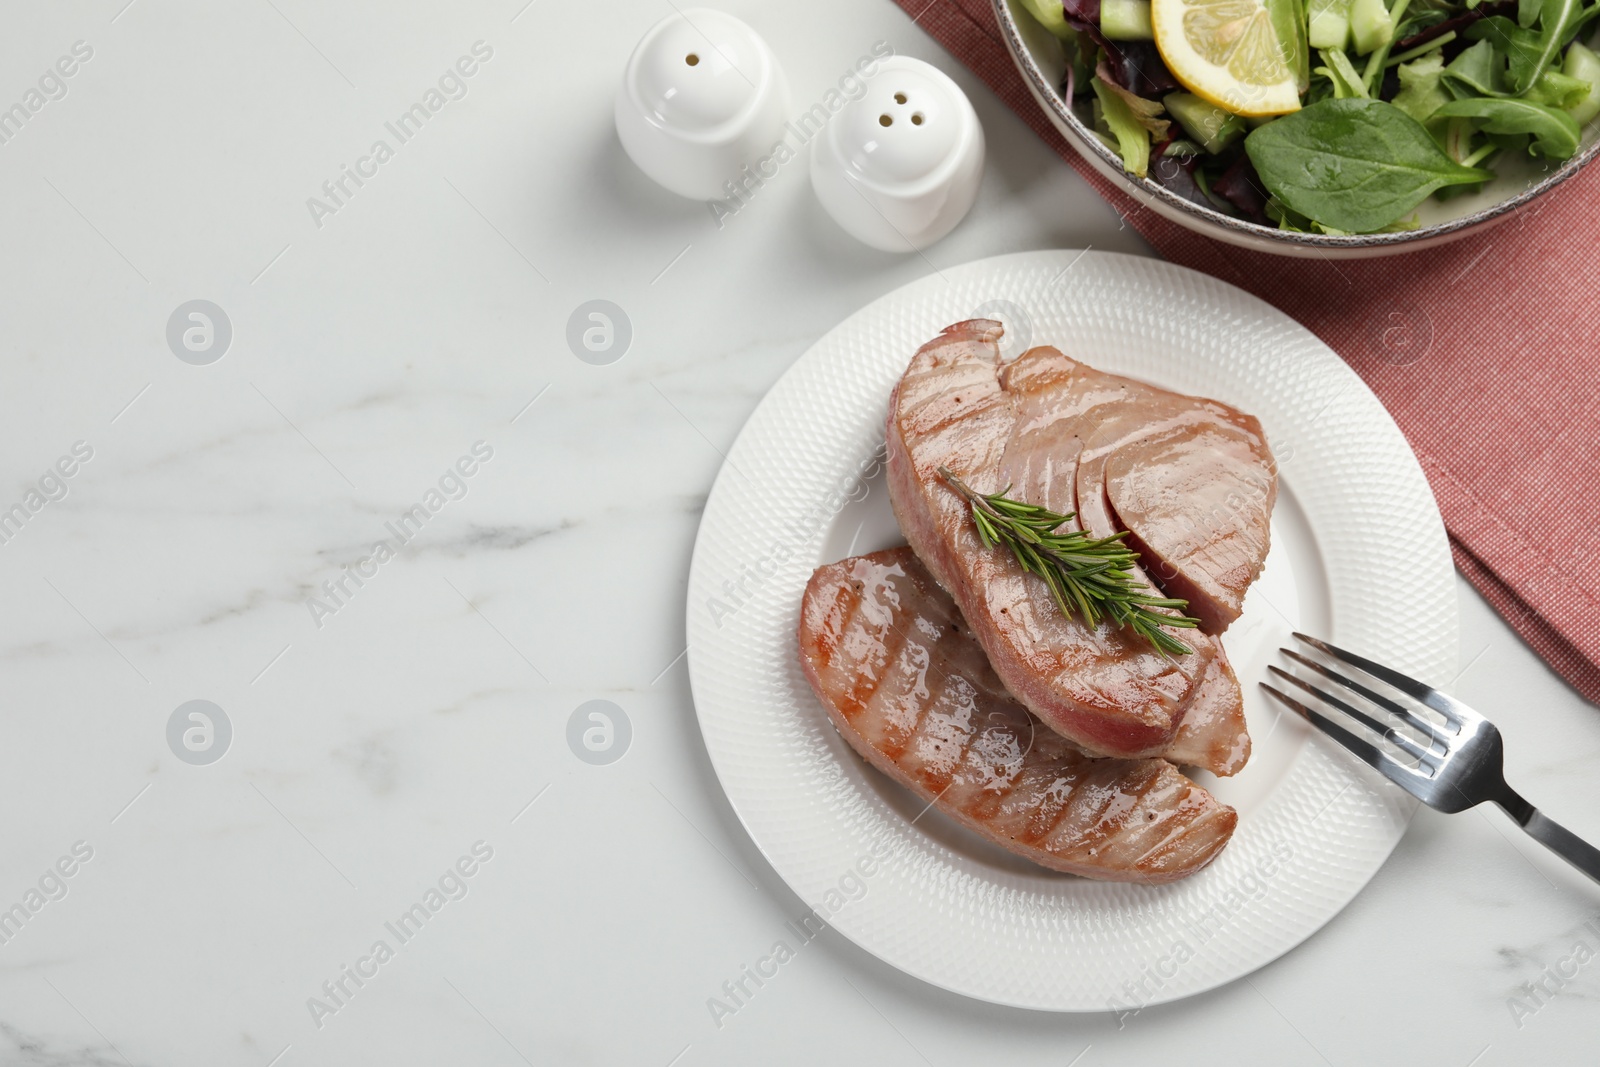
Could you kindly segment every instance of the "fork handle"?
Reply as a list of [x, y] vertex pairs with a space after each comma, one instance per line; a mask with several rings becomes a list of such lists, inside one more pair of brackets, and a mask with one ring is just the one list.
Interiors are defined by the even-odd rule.
[[1595, 881], [1600, 882], [1600, 851], [1544, 814], [1513, 792], [1507, 789], [1508, 797], [1497, 802], [1528, 834]]

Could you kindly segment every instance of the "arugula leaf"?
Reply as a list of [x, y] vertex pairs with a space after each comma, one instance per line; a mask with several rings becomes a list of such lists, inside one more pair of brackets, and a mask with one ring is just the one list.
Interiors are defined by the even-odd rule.
[[1461, 118], [1474, 120], [1485, 133], [1504, 135], [1527, 134], [1534, 138], [1529, 150], [1557, 160], [1570, 158], [1576, 151], [1581, 137], [1580, 126], [1564, 111], [1517, 99], [1498, 99], [1486, 97], [1454, 101], [1439, 108], [1433, 115], [1437, 118]]
[[1491, 171], [1461, 166], [1447, 156], [1420, 123], [1392, 104], [1373, 99], [1326, 99], [1253, 130], [1246, 139], [1246, 151], [1267, 189], [1289, 209], [1331, 228], [1362, 233], [1377, 231], [1399, 219], [1435, 190], [1448, 186], [1478, 183], [1494, 177]]
[[[1526, 92], [1558, 57], [1574, 32], [1593, 12], [1585, 12], [1580, 0], [1541, 0], [1537, 32], [1500, 14], [1483, 19], [1468, 28], [1465, 35], [1470, 39], [1485, 41], [1508, 57], [1512, 91], [1518, 94]], [[1519, 18], [1525, 4], [1519, 0]]]
[[1583, 100], [1588, 91], [1588, 83], [1553, 68], [1543, 70], [1528, 89], [1520, 93], [1511, 91], [1506, 55], [1494, 49], [1489, 40], [1481, 40], [1460, 53], [1445, 69], [1445, 77], [1450, 80], [1450, 87], [1458, 99], [1476, 96], [1507, 97], [1521, 96], [1533, 102], [1559, 108], [1571, 108]]

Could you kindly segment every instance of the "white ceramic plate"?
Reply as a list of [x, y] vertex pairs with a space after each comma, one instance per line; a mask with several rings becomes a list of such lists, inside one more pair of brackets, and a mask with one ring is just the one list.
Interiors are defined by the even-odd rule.
[[[1262, 697], [1256, 683], [1292, 627], [1317, 633], [1438, 685], [1455, 665], [1457, 634], [1451, 559], [1442, 522], [1421, 469], [1387, 412], [1346, 364], [1304, 328], [1256, 298], [1212, 278], [1152, 259], [1050, 250], [995, 258], [940, 272], [879, 299], [827, 334], [775, 385], [741, 432], [707, 502], [691, 568], [687, 619], [691, 678], [702, 732], [722, 785], [753, 840], [796, 893], [856, 944], [915, 976], [961, 994], [1020, 1007], [1065, 1011], [1128, 1010], [1204, 991], [1257, 969], [1302, 941], [1341, 909], [1378, 869], [1404, 831], [1414, 804]], [[1093, 882], [1035, 868], [949, 821], [867, 766], [835, 733], [797, 665], [795, 629], [803, 586], [817, 564], [900, 543], [879, 468], [888, 395], [913, 352], [945, 325], [977, 315], [1006, 322], [1008, 358], [1028, 344], [1051, 343], [1097, 367], [1228, 402], [1260, 417], [1279, 459], [1281, 483], [1268, 565], [1224, 641], [1244, 688], [1255, 753], [1243, 773], [1225, 782], [1196, 775], [1241, 813], [1234, 839], [1212, 866], [1185, 881], [1161, 887]]]

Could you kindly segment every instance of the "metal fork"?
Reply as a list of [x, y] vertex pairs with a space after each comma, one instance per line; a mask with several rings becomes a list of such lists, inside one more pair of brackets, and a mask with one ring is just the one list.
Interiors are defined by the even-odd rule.
[[[1271, 685], [1261, 683], [1270, 694], [1309, 720], [1312, 724], [1428, 806], [1448, 814], [1463, 811], [1489, 800], [1498, 805], [1527, 833], [1594, 880], [1600, 883], [1600, 851], [1546, 816], [1508, 786], [1503, 778], [1503, 746], [1499, 730], [1481, 715], [1446, 694], [1384, 666], [1304, 634], [1294, 633], [1294, 637], [1327, 657], [1354, 668], [1392, 690], [1404, 700], [1391, 697], [1286, 647], [1280, 652], [1391, 718], [1387, 723], [1335, 694], [1270, 665], [1272, 675], [1315, 697], [1378, 737], [1384, 747]], [[1437, 714], [1442, 722], [1423, 714], [1412, 702]]]

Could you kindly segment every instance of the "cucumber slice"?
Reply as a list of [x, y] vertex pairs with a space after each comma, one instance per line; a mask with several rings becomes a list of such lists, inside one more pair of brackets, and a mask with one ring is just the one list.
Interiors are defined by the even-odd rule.
[[1075, 31], [1065, 23], [1063, 3], [1059, 0], [1021, 0], [1022, 4], [1033, 17], [1045, 28], [1059, 38], [1072, 41], [1076, 36]]
[[1589, 84], [1589, 89], [1585, 98], [1567, 110], [1581, 127], [1600, 114], [1600, 57], [1580, 43], [1574, 42], [1569, 46], [1562, 73]]
[[1350, 0], [1309, 0], [1309, 30], [1308, 35], [1310, 47], [1314, 49], [1348, 49], [1350, 41]]
[[1100, 11], [1100, 29], [1106, 38], [1112, 40], [1154, 40], [1151, 13], [1151, 0], [1101, 0]]
[[1210, 154], [1218, 154], [1247, 133], [1249, 126], [1241, 117], [1230, 113], [1190, 93], [1180, 91], [1168, 94], [1163, 100], [1166, 109], [1195, 143]]
[[1306, 0], [1264, 0], [1264, 5], [1278, 38], [1285, 62], [1295, 75], [1297, 88], [1302, 94], [1308, 90], [1310, 70], [1307, 43], [1307, 24], [1308, 20]]
[[1364, 55], [1393, 42], [1394, 37], [1394, 22], [1383, 0], [1352, 0], [1350, 11], [1350, 27], [1357, 54]]

